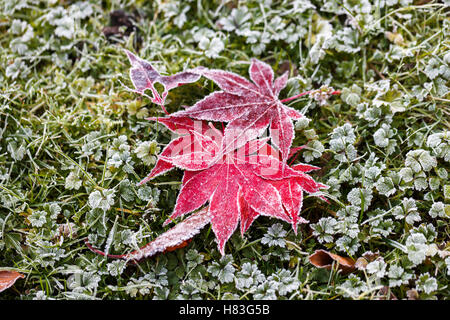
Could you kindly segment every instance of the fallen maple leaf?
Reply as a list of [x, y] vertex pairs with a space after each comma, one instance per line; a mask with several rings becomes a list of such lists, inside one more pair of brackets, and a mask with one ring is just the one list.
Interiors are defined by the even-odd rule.
[[[216, 131], [202, 121], [195, 121], [187, 117], [177, 117], [171, 116], [163, 118], [147, 118], [147, 120], [153, 120], [163, 124], [172, 132], [181, 136], [170, 141], [168, 145], [162, 150], [154, 167], [147, 177], [140, 181], [138, 185], [142, 185], [152, 179], [175, 168], [175, 159], [178, 159], [178, 163], [181, 167], [183, 159], [187, 161], [187, 165], [192, 164], [188, 169], [193, 170], [207, 167], [206, 159], [201, 159], [204, 157], [214, 157], [214, 150], [217, 145], [211, 143], [215, 137]], [[205, 139], [205, 143], [198, 139], [199, 137]], [[204, 144], [208, 141], [208, 146]], [[167, 161], [168, 157], [172, 160]], [[194, 167], [194, 162], [197, 167]]]
[[[216, 70], [204, 68], [197, 68], [195, 72], [215, 82], [223, 91], [215, 92], [185, 110], [175, 112], [172, 116], [186, 116], [201, 120], [220, 121], [229, 122], [224, 132], [223, 147], [226, 153], [238, 148], [259, 136], [269, 127], [272, 142], [280, 151], [284, 162], [287, 160], [294, 135], [294, 127], [292, 121], [304, 117], [300, 112], [283, 104], [285, 102], [306, 94], [315, 93], [317, 91], [309, 91], [291, 98], [280, 101], [277, 96], [286, 85], [288, 78], [287, 72], [275, 80], [272, 68], [265, 63], [256, 59], [252, 59], [249, 71], [252, 82], [234, 73], [221, 70]], [[337, 94], [337, 90], [330, 93]]]
[[172, 251], [187, 245], [194, 235], [195, 236], [206, 225], [210, 222], [210, 219], [207, 207], [191, 215], [183, 221], [179, 223], [146, 245], [139, 249], [130, 253], [121, 255], [111, 255], [94, 248], [86, 240], [86, 244], [91, 251], [110, 258], [122, 259], [130, 261], [137, 261], [154, 256], [159, 253], [163, 253]]
[[[303, 191], [314, 194], [326, 186], [316, 182], [305, 173], [319, 168], [301, 163], [291, 168], [286, 163], [287, 158], [304, 147], [290, 149], [295, 132], [291, 119], [299, 119], [304, 116], [298, 111], [287, 106], [282, 103], [313, 92], [318, 100], [324, 101], [328, 94], [336, 94], [340, 92], [323, 89], [303, 93], [280, 101], [277, 96], [286, 85], [288, 77], [287, 73], [276, 79], [270, 66], [256, 59], [252, 59], [249, 72], [252, 82], [234, 73], [200, 67], [171, 76], [161, 76], [151, 64], [126, 51], [133, 67], [129, 73], [137, 93], [143, 94], [147, 88], [153, 93], [152, 102], [160, 104], [165, 112], [164, 101], [169, 90], [181, 84], [197, 81], [201, 75], [214, 81], [223, 91], [213, 93], [193, 106], [165, 118], [149, 118], [163, 124], [171, 131], [182, 135], [172, 140], [162, 151], [155, 166], [148, 176], [138, 184], [142, 184], [176, 167], [185, 170], [179, 195], [173, 212], [165, 224], [177, 218], [200, 209], [208, 202], [209, 206], [192, 215], [144, 247], [128, 255], [108, 255], [87, 244], [94, 252], [110, 257], [137, 260], [184, 246], [206, 223], [211, 222], [221, 254], [223, 255], [225, 244], [240, 223], [242, 235], [259, 215], [274, 217], [291, 223], [296, 233], [298, 223], [308, 222], [299, 216], [303, 198]], [[205, 126], [203, 122], [196, 122], [191, 119], [229, 122], [221, 133], [211, 124]], [[279, 152], [267, 144], [269, 138], [256, 140], [269, 126], [270, 139]], [[161, 97], [153, 85], [157, 82], [163, 85], [164, 91]]]
[[[199, 150], [208, 150], [201, 156], [207, 160], [201, 163], [207, 165], [205, 169], [197, 170], [198, 166], [187, 153], [187, 158], [192, 161], [181, 161], [178, 153], [158, 156], [166, 162], [186, 170], [184, 175], [181, 189], [173, 212], [166, 224], [179, 217], [198, 209], [209, 201], [209, 211], [211, 219], [212, 228], [216, 236], [220, 252], [224, 255], [224, 246], [241, 220], [241, 233], [245, 232], [257, 216], [262, 215], [274, 217], [292, 223], [295, 233], [297, 224], [306, 220], [298, 218], [301, 207], [303, 192], [315, 193], [325, 186], [316, 182], [304, 172], [318, 168], [302, 164], [295, 170], [280, 161], [278, 154], [272, 155], [260, 151], [267, 145], [267, 150], [274, 151], [263, 141], [251, 141], [241, 148], [235, 151], [226, 153], [221, 142], [221, 133], [216, 130], [214, 142], [207, 134], [195, 133], [200, 142], [211, 141], [211, 148], [200, 147]], [[208, 152], [212, 153], [205, 156]]]
[[319, 268], [324, 268], [329, 270], [333, 267], [333, 262], [336, 262], [337, 268], [346, 274], [351, 272], [355, 270], [355, 262], [352, 258], [346, 257], [342, 257], [336, 254], [334, 254], [325, 250], [316, 250], [313, 254], [309, 256], [309, 261], [315, 266]]
[[272, 68], [266, 64], [256, 59], [252, 59], [249, 72], [253, 83], [234, 73], [220, 70], [200, 69], [200, 74], [215, 82], [223, 91], [213, 93], [186, 110], [176, 112], [173, 116], [187, 116], [197, 119], [229, 122], [224, 132], [224, 151], [230, 151], [236, 149], [259, 136], [264, 132], [269, 125], [272, 141], [281, 151], [283, 159], [287, 158], [294, 134], [294, 129], [291, 119], [299, 119], [304, 116], [298, 111], [282, 104], [278, 97], [279, 92], [285, 87], [288, 78], [287, 73], [275, 80]]
[[24, 275], [18, 272], [10, 270], [1, 270], [0, 273], [0, 292], [1, 292], [7, 289], [13, 285], [18, 279], [23, 278], [24, 278]]
[[[145, 90], [150, 89], [153, 96], [148, 98], [153, 102], [161, 106], [166, 114], [168, 113], [164, 107], [165, 99], [169, 90], [184, 84], [195, 82], [200, 78], [200, 74], [190, 71], [184, 71], [171, 76], [162, 76], [149, 62], [139, 58], [129, 51], [125, 50], [126, 53], [132, 66], [130, 70], [130, 77], [135, 88], [135, 90], [129, 89], [145, 96]], [[153, 85], [156, 83], [159, 83], [165, 88], [161, 96]]]

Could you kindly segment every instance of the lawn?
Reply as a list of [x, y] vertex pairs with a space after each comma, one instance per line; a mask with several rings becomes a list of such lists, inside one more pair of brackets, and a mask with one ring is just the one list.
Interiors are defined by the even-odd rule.
[[[0, 299], [241, 299], [326, 300], [333, 299], [449, 299], [450, 253], [450, 38], [449, 1], [409, 0], [340, 1], [286, 0], [243, 1], [105, 0], [101, 1], [2, 0], [0, 6], [0, 273], [14, 271], [24, 275], [0, 294]], [[165, 77], [198, 67], [230, 71], [248, 79], [253, 57], [269, 65], [277, 78], [287, 72], [289, 80], [279, 95], [280, 100], [323, 87], [340, 92], [325, 100], [309, 94], [284, 103], [305, 116], [293, 121], [295, 133], [292, 148], [306, 146], [287, 161], [293, 165], [303, 163], [321, 168], [308, 173], [315, 181], [329, 187], [317, 193], [305, 193], [300, 216], [309, 222], [299, 224], [297, 234], [288, 222], [260, 215], [242, 236], [238, 227], [220, 251], [212, 225], [207, 225], [183, 248], [158, 254], [136, 263], [105, 257], [88, 249], [86, 242], [109, 255], [125, 254], [142, 247], [175, 225], [162, 225], [173, 212], [182, 183], [183, 170], [176, 168], [139, 185], [155, 166], [159, 155], [173, 138], [172, 132], [160, 123], [146, 118], [165, 116], [163, 109], [147, 95], [136, 93], [129, 72], [132, 66], [126, 50], [151, 63]], [[202, 77], [197, 81], [169, 90], [164, 106], [169, 114], [184, 110], [220, 88], [213, 80]], [[318, 249], [352, 260], [351, 270], [345, 270], [336, 260], [329, 269], [312, 265], [310, 258]]]

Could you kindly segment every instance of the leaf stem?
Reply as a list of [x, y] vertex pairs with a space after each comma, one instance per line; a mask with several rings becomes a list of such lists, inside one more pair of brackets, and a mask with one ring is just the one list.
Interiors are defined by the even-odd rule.
[[[281, 100], [282, 103], [285, 103], [293, 100], [306, 95], [319, 91], [317, 90], [310, 90], [305, 92], [304, 92], [294, 96]], [[336, 90], [329, 93], [332, 95], [337, 95], [341, 93], [341, 91], [340, 90]]]
[[292, 100], [296, 99], [300, 97], [311, 93], [313, 91], [311, 90], [309, 91], [307, 91], [291, 97], [281, 100], [282, 103], [288, 102]]

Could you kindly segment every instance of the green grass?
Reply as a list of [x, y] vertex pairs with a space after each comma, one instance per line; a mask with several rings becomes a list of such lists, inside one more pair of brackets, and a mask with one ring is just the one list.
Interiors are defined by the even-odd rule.
[[[13, 268], [26, 276], [1, 294], [0, 299], [168, 299], [183, 298], [222, 299], [377, 299], [386, 297], [432, 299], [448, 299], [450, 266], [449, 236], [450, 200], [444, 189], [449, 188], [450, 134], [450, 54], [448, 6], [438, 1], [404, 1], [392, 5], [354, 1], [268, 1], [267, 7], [256, 1], [171, 1], [160, 2], [115, 0], [76, 2], [5, 0], [0, 13], [0, 268]], [[197, 65], [228, 70], [246, 76], [251, 56], [269, 63], [278, 75], [290, 70], [291, 79], [279, 97], [283, 99], [326, 84], [343, 92], [323, 106], [307, 97], [287, 103], [309, 117], [310, 121], [297, 122], [294, 146], [308, 145], [296, 160], [322, 167], [311, 176], [328, 186], [329, 205], [316, 197], [305, 197], [301, 215], [308, 220], [296, 236], [286, 223], [259, 217], [242, 239], [237, 231], [226, 245], [226, 256], [221, 258], [212, 230], [207, 227], [186, 247], [130, 266], [89, 252], [83, 241], [87, 237], [97, 247], [115, 254], [132, 251], [167, 230], [161, 225], [173, 209], [183, 173], [177, 169], [139, 188], [135, 185], [150, 172], [157, 154], [171, 138], [166, 129], [143, 118], [163, 115], [160, 107], [124, 88], [131, 85], [124, 47], [155, 64], [162, 73], [169, 75]], [[368, 266], [349, 275], [313, 267], [307, 257], [320, 248], [340, 255], [366, 259]], [[167, 108], [170, 113], [194, 103], [217, 88], [205, 79], [170, 91]], [[123, 25], [114, 37], [108, 40], [101, 30], [110, 24], [110, 11], [121, 9], [134, 16], [139, 31], [129, 34]], [[104, 209], [94, 208], [89, 198], [104, 195]], [[377, 253], [377, 258], [368, 259], [367, 251]], [[143, 142], [153, 142], [150, 149]]]

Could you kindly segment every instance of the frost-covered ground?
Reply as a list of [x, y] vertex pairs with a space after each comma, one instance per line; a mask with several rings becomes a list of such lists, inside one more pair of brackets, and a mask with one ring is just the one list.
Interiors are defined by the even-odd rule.
[[[75, 1], [3, 0], [0, 5], [0, 268], [12, 268], [26, 276], [0, 295], [0, 299], [197, 299], [377, 299], [381, 298], [416, 299], [448, 299], [450, 267], [450, 183], [448, 177], [450, 154], [450, 55], [448, 1], [381, 0], [377, 1], [117, 1]], [[270, 64], [278, 75], [290, 70], [289, 86], [281, 92], [280, 99], [327, 84], [343, 92], [323, 106], [308, 97], [288, 103], [309, 118], [296, 123], [295, 146], [308, 145], [296, 160], [322, 167], [311, 176], [328, 186], [329, 205], [315, 197], [306, 197], [301, 215], [310, 222], [295, 235], [287, 223], [259, 217], [242, 239], [237, 231], [226, 245], [224, 258], [219, 254], [212, 231], [206, 228], [185, 248], [146, 260], [135, 266], [126, 266], [123, 261], [107, 259], [88, 250], [83, 242], [86, 237], [97, 247], [115, 255], [140, 247], [166, 230], [161, 224], [172, 212], [183, 172], [175, 170], [139, 188], [135, 185], [151, 171], [157, 155], [171, 137], [165, 128], [143, 118], [162, 114], [160, 107], [125, 89], [131, 84], [128, 74], [129, 66], [123, 47], [154, 63], [164, 75], [199, 66], [229, 70], [246, 77], [251, 56]], [[360, 259], [361, 269], [349, 274], [315, 268], [307, 257], [319, 248], [341, 255]], [[203, 80], [170, 91], [167, 108], [172, 113], [217, 89], [210, 81]]]

